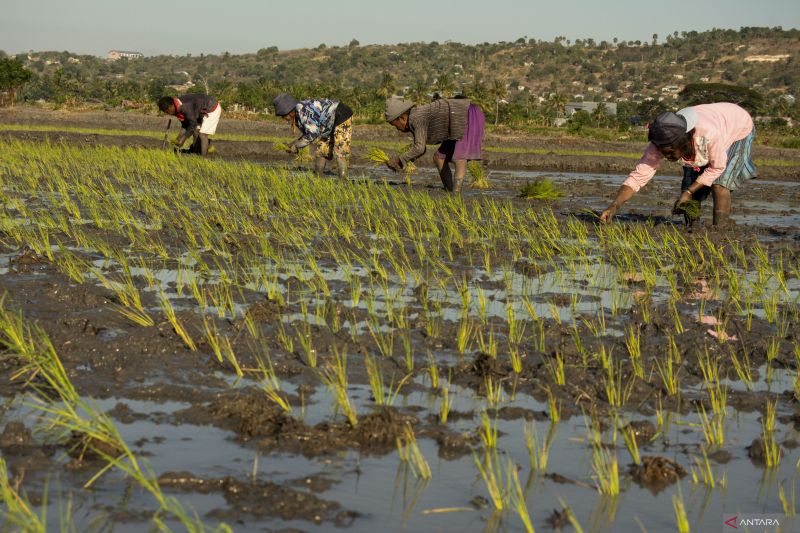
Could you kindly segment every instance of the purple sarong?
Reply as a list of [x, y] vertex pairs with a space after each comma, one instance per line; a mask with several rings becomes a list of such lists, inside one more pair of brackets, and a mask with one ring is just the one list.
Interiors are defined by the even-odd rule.
[[479, 106], [471, 103], [468, 109], [466, 125], [464, 134], [462, 138], [458, 140], [449, 140], [442, 143], [435, 154], [438, 159], [445, 159], [446, 161], [465, 160], [482, 160], [482, 145], [485, 120], [484, 115]]

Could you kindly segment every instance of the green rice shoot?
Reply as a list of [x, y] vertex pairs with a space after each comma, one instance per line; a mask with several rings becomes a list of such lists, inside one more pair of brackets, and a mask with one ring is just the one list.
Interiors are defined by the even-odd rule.
[[469, 172], [473, 179], [471, 183], [471, 187], [479, 189], [487, 189], [491, 187], [486, 175], [485, 169], [483, 165], [480, 161], [469, 161], [467, 167]]
[[382, 150], [378, 148], [371, 148], [367, 154], [368, 159], [376, 164], [376, 166], [383, 164], [389, 161], [389, 156]]
[[559, 191], [551, 180], [546, 178], [538, 178], [532, 182], [528, 182], [520, 190], [520, 197], [523, 198], [541, 200], [554, 200], [563, 197], [563, 192]]
[[696, 220], [700, 218], [701, 212], [701, 203], [698, 201], [693, 199], [686, 202], [678, 207], [677, 212], [683, 214], [690, 220]]

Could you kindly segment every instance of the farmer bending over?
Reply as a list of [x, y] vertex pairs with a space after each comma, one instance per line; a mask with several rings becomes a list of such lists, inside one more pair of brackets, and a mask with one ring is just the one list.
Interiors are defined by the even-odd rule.
[[313, 143], [315, 147], [315, 157], [314, 170], [317, 175], [322, 175], [326, 166], [326, 162], [336, 157], [339, 178], [346, 178], [352, 138], [352, 110], [346, 105], [336, 100], [328, 99], [303, 100], [299, 101], [289, 94], [281, 94], [273, 100], [276, 114], [292, 124], [293, 135], [298, 128], [301, 135], [289, 145], [288, 153], [296, 153], [302, 148]]
[[626, 202], [653, 177], [661, 160], [679, 161], [684, 166], [681, 194], [674, 206], [673, 213], [681, 212], [683, 205], [692, 200], [701, 202], [711, 194], [713, 201], [713, 223], [716, 227], [728, 223], [731, 210], [731, 191], [737, 190], [745, 180], [757, 178], [756, 169], [751, 158], [751, 150], [755, 132], [752, 118], [743, 108], [731, 103], [712, 103], [684, 108], [676, 113], [668, 112], [660, 114], [650, 126], [648, 136], [650, 143], [636, 166], [618, 191], [615, 199], [599, 218], [603, 222], [610, 221], [622, 205]]
[[208, 136], [214, 134], [218, 125], [222, 110], [220, 103], [214, 98], [205, 94], [193, 93], [178, 97], [164, 96], [158, 100], [158, 108], [165, 113], [177, 117], [181, 124], [182, 130], [172, 143], [178, 148], [182, 147], [188, 137], [193, 136], [193, 142], [188, 152], [203, 155], [208, 153], [210, 142]]
[[[386, 163], [388, 167], [396, 172], [403, 168], [405, 164], [422, 156], [426, 150], [426, 145], [441, 143], [433, 158], [446, 191], [460, 192], [465, 177], [468, 161], [482, 159], [482, 145], [485, 119], [482, 110], [466, 98], [448, 99], [438, 99], [429, 104], [417, 106], [412, 102], [398, 97], [391, 97], [386, 101], [385, 119], [399, 131], [413, 133], [413, 146], [402, 155], [395, 155]], [[452, 173], [449, 165], [450, 161], [455, 163], [455, 178]]]

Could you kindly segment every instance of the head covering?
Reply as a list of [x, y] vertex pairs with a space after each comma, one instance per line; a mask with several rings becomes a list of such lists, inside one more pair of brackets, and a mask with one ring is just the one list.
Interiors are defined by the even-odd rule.
[[687, 124], [686, 127], [687, 132], [692, 130], [695, 128], [698, 121], [698, 117], [696, 111], [691, 107], [687, 107], [677, 111], [676, 114], [681, 116], [685, 119]]
[[415, 105], [413, 101], [408, 101], [401, 97], [394, 96], [386, 99], [385, 115], [385, 119], [387, 122], [391, 122], [399, 117]]
[[669, 146], [684, 138], [687, 131], [687, 121], [684, 116], [671, 112], [667, 112], [659, 114], [650, 126], [647, 139], [658, 147]]
[[275, 108], [276, 115], [280, 116], [284, 116], [291, 112], [294, 109], [298, 102], [293, 96], [284, 93], [277, 96], [273, 101], [273, 105]]

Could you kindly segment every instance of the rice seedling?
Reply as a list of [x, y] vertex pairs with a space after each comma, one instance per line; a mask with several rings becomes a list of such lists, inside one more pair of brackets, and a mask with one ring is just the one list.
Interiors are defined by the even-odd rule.
[[614, 496], [618, 495], [620, 490], [619, 479], [619, 471], [616, 452], [610, 450], [600, 443], [593, 444], [593, 460], [592, 465], [596, 487], [599, 493], [609, 496]]
[[560, 351], [556, 351], [554, 358], [549, 358], [545, 359], [545, 363], [549, 371], [550, 376], [555, 384], [561, 386], [565, 385], [566, 381], [566, 376], [564, 366], [564, 361]]
[[294, 353], [294, 341], [292, 336], [287, 333], [284, 327], [282, 322], [280, 322], [278, 328], [277, 335], [279, 342], [284, 349], [289, 353]]
[[160, 301], [159, 301], [161, 308], [169, 322], [172, 326], [174, 330], [188, 348], [192, 351], [196, 351], [197, 347], [188, 332], [177, 318], [177, 316], [171, 302], [162, 289], [159, 288]]
[[696, 200], [690, 200], [682, 204], [677, 210], [677, 214], [684, 214], [686, 218], [689, 225], [701, 217], [701, 203]]
[[442, 424], [446, 424], [448, 419], [449, 413], [452, 407], [450, 396], [450, 382], [449, 377], [447, 383], [440, 390], [441, 396], [441, 400], [439, 412], [439, 422]]
[[497, 419], [493, 423], [486, 411], [482, 411], [481, 416], [481, 425], [479, 429], [479, 434], [482, 442], [485, 449], [495, 449], [497, 446], [498, 435], [497, 424]]
[[310, 324], [306, 319], [297, 326], [295, 328], [296, 337], [302, 349], [301, 354], [304, 363], [311, 368], [316, 368], [318, 360], [317, 355], [317, 350], [313, 345], [313, 341]]
[[766, 356], [769, 363], [776, 359], [779, 353], [781, 344], [781, 340], [775, 336], [771, 337], [769, 345], [767, 347]]
[[529, 182], [521, 188], [519, 196], [523, 198], [539, 200], [555, 200], [562, 197], [564, 194], [556, 188], [553, 182], [546, 178], [539, 178], [531, 182]]
[[679, 533], [690, 533], [690, 527], [686, 513], [683, 497], [681, 492], [679, 489], [678, 494], [672, 496], [673, 508], [676, 520], [676, 527]]
[[524, 493], [520, 484], [516, 466], [511, 459], [508, 459], [507, 468], [509, 480], [508, 484], [510, 488], [511, 497], [510, 498], [512, 507], [522, 522], [527, 533], [534, 533], [534, 528], [528, 511]]
[[[673, 362], [673, 352], [671, 348], [663, 364], [657, 357], [655, 360], [655, 365], [657, 372], [661, 379], [663, 387], [669, 396], [675, 396], [679, 391], [679, 380], [678, 375], [679, 369], [675, 370]], [[674, 344], [674, 339], [671, 340]]]
[[484, 382], [485, 396], [489, 405], [495, 407], [504, 401], [502, 382], [498, 381], [496, 384], [490, 375], [485, 377]]
[[368, 354], [365, 357], [365, 365], [372, 394], [376, 404], [381, 405], [389, 406], [393, 405], [403, 385], [411, 378], [412, 374], [409, 374], [404, 377], [394, 386], [393, 382], [386, 387], [384, 383], [383, 375], [378, 362]]
[[634, 429], [629, 424], [620, 429], [620, 433], [622, 434], [623, 440], [634, 464], [639, 465], [641, 464], [641, 459]]
[[479, 189], [487, 189], [491, 186], [487, 178], [484, 166], [481, 161], [470, 161], [467, 165], [468, 170], [472, 178], [471, 187]]
[[10, 482], [5, 459], [0, 456], [0, 497], [5, 505], [3, 520], [5, 527], [12, 526], [16, 531], [32, 532], [47, 532], [46, 512], [47, 508], [47, 497], [45, 491], [44, 500], [41, 505], [42, 509], [42, 516], [37, 515], [32, 509], [32, 505], [24, 494], [20, 491], [19, 480], [14, 485]]
[[423, 479], [432, 479], [432, 473], [429, 465], [419, 447], [413, 430], [409, 424], [405, 425], [402, 438], [398, 437], [396, 443], [400, 460], [410, 464], [413, 472], [415, 476]]
[[548, 407], [550, 419], [553, 424], [558, 423], [561, 419], [561, 401], [556, 399], [551, 390], [548, 387], [547, 391], [548, 401]]
[[783, 482], [778, 486], [778, 496], [783, 508], [783, 511], [786, 516], [791, 518], [796, 516], [795, 491], [794, 479], [790, 486], [790, 491], [787, 497]]
[[777, 468], [782, 457], [782, 449], [776, 438], [775, 434], [776, 410], [777, 400], [774, 402], [767, 402], [761, 423], [762, 429], [762, 437], [764, 452], [764, 464], [767, 469], [772, 469]]
[[555, 437], [557, 425], [551, 423], [547, 436], [540, 441], [538, 437], [535, 424], [526, 424], [523, 428], [524, 437], [532, 471], [546, 472], [549, 458], [550, 448]]
[[472, 334], [474, 326], [472, 321], [467, 314], [464, 314], [459, 324], [459, 328], [457, 332], [457, 348], [459, 353], [463, 354], [469, 349], [471, 342]]
[[336, 346], [332, 344], [333, 358], [332, 363], [328, 364], [318, 372], [320, 379], [326, 386], [333, 396], [335, 405], [342, 410], [351, 426], [354, 427], [358, 424], [358, 419], [355, 407], [348, 395], [348, 379], [346, 367], [347, 361], [347, 356], [342, 351], [341, 354]]
[[701, 483], [710, 488], [715, 488], [716, 483], [706, 451], [702, 449], [703, 457], [703, 461], [696, 457], [694, 459], [694, 464], [691, 469], [692, 483], [697, 484]]
[[389, 161], [389, 156], [382, 150], [378, 148], [371, 148], [368, 152], [366, 156], [369, 160], [373, 162], [376, 166], [384, 164]]
[[281, 384], [275, 373], [271, 359], [267, 353], [266, 357], [257, 357], [257, 361], [262, 378], [259, 382], [259, 386], [271, 401], [277, 405], [287, 414], [291, 414], [292, 408], [282, 393]]
[[473, 461], [486, 485], [489, 496], [495, 509], [501, 511], [509, 507], [508, 472], [512, 469], [516, 468], [512, 461], [509, 459], [505, 467], [505, 473], [496, 449], [492, 448], [485, 448], [481, 457], [473, 450]]
[[749, 355], [745, 349], [741, 360], [737, 355], [736, 352], [731, 352], [731, 361], [733, 364], [737, 375], [748, 391], [751, 391], [753, 387], [753, 379]]

